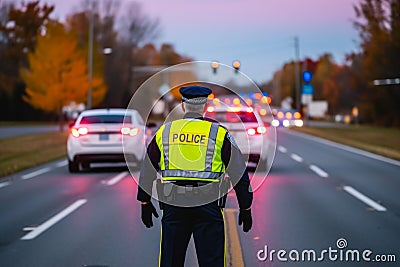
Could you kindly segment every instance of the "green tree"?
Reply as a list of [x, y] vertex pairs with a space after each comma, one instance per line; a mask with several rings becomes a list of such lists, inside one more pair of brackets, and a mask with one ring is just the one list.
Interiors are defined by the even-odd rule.
[[[89, 86], [87, 70], [87, 64], [81, 51], [77, 49], [77, 42], [76, 35], [72, 32], [68, 32], [62, 24], [53, 21], [48, 23], [46, 27], [46, 33], [37, 36], [37, 45], [35, 51], [28, 53], [29, 69], [25, 68], [21, 68], [21, 76], [27, 86], [26, 93], [24, 100], [34, 107], [50, 113], [60, 114], [60, 124], [62, 116], [62, 107], [73, 101], [78, 103], [86, 101], [87, 94]], [[101, 102], [106, 92], [102, 79], [98, 77], [94, 77], [92, 84], [93, 92], [93, 103], [95, 105]]]

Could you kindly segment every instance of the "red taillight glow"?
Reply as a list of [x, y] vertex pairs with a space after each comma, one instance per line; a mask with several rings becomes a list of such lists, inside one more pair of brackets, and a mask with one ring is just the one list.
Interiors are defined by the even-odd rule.
[[135, 136], [139, 133], [139, 129], [138, 128], [134, 128], [124, 127], [122, 128], [121, 129], [121, 134], [126, 135]]
[[71, 134], [75, 137], [77, 137], [88, 134], [88, 129], [84, 127], [80, 128], [72, 128], [71, 130]]

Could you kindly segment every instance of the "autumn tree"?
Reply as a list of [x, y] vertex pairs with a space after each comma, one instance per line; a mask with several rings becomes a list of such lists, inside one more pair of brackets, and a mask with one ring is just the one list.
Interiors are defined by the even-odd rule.
[[54, 6], [45, 4], [41, 6], [38, 0], [26, 3], [22, 2], [21, 7], [17, 7], [12, 4], [8, 10], [7, 19], [0, 21], [0, 34], [4, 40], [6, 48], [1, 51], [0, 74], [1, 85], [10, 95], [19, 77], [19, 68], [26, 65], [26, 56], [28, 52], [32, 52], [35, 46], [37, 37], [43, 29], [48, 20], [50, 15], [54, 9]]
[[355, 26], [359, 33], [361, 41], [360, 44], [362, 61], [363, 79], [369, 82], [362, 92], [363, 97], [361, 114], [366, 120], [388, 126], [400, 126], [400, 105], [398, 104], [400, 100], [400, 85], [374, 86], [371, 82], [376, 79], [398, 78], [400, 74], [400, 0], [362, 0], [354, 7], [357, 19], [355, 22]]
[[[47, 24], [45, 34], [38, 35], [36, 49], [32, 52], [28, 52], [29, 69], [25, 68], [21, 69], [21, 76], [27, 86], [26, 93], [24, 100], [33, 106], [46, 112], [60, 114], [60, 126], [62, 115], [62, 107], [73, 101], [78, 102], [86, 102], [89, 85], [87, 71], [87, 64], [81, 51], [77, 49], [77, 39], [74, 33], [66, 30], [64, 26], [57, 22], [53, 21]], [[105, 94], [105, 89], [102, 78], [98, 77], [94, 77], [92, 82], [93, 94], [93, 103], [95, 105], [101, 102]]]
[[21, 1], [16, 5], [17, 1], [9, 0], [0, 0], [0, 119], [25, 120], [44, 116], [40, 111], [36, 110], [21, 99], [25, 92], [25, 87], [19, 75], [19, 69], [27, 65], [27, 53], [35, 48], [36, 41], [36, 37], [44, 28], [54, 8], [54, 6], [46, 4], [40, 4], [39, 1]]

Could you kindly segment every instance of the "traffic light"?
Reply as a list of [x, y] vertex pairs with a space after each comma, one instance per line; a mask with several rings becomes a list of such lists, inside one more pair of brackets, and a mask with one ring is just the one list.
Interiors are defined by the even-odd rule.
[[213, 61], [211, 64], [212, 69], [214, 74], [218, 73], [217, 72], [218, 66], [219, 68], [219, 63], [217, 61]]
[[241, 64], [238, 60], [234, 60], [236, 61], [233, 61], [232, 65], [235, 70], [236, 73], [239, 71]]

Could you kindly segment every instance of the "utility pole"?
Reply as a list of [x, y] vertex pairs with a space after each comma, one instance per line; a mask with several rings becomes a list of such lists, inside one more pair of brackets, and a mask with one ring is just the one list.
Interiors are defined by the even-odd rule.
[[300, 58], [299, 53], [300, 55], [299, 43], [299, 39], [297, 36], [294, 38], [295, 48], [295, 76], [296, 94], [296, 108], [299, 112], [300, 110], [300, 69], [299, 62]]
[[89, 86], [87, 100], [87, 105], [86, 109], [91, 109], [92, 107], [92, 89], [93, 69], [93, 38], [94, 32], [93, 34], [94, 28], [94, 17], [95, 1], [91, 1], [91, 8], [89, 16], [89, 31], [88, 52], [88, 78]]

